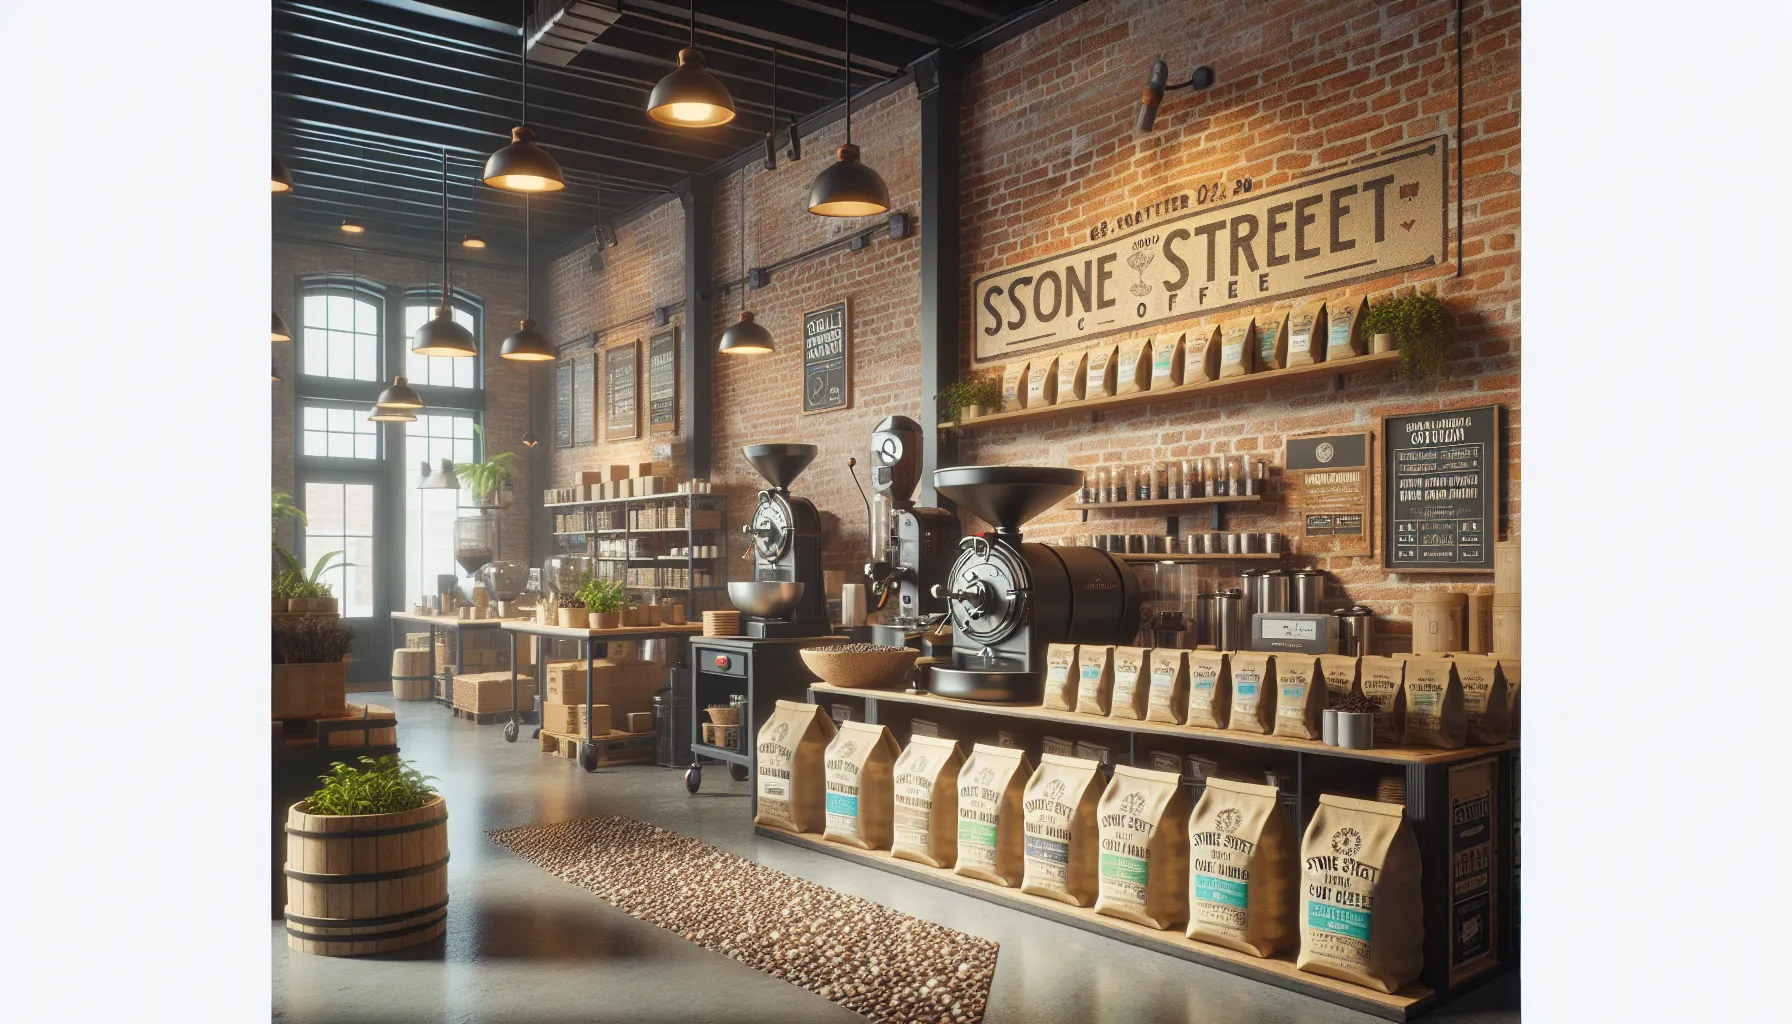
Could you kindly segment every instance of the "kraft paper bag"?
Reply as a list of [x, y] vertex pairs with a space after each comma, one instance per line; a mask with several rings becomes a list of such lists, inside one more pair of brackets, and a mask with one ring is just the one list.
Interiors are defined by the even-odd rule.
[[1351, 655], [1322, 654], [1318, 656], [1321, 670], [1324, 676], [1327, 689], [1332, 699], [1341, 699], [1360, 693], [1360, 667], [1358, 657]]
[[1083, 399], [1086, 394], [1089, 352], [1085, 350], [1077, 353], [1059, 355], [1058, 363], [1057, 401], [1064, 402]]
[[1152, 341], [1152, 371], [1151, 390], [1161, 390], [1179, 386], [1185, 381], [1184, 368], [1185, 346], [1183, 333], [1177, 332], [1155, 336]]
[[1470, 745], [1491, 745], [1505, 742], [1510, 736], [1510, 720], [1511, 708], [1508, 684], [1499, 661], [1481, 656], [1459, 654], [1452, 657], [1462, 686], [1466, 717], [1466, 743]]
[[1466, 744], [1467, 716], [1462, 686], [1453, 659], [1445, 657], [1415, 657], [1404, 659], [1405, 674], [1403, 687], [1406, 705], [1406, 743], [1457, 750]]
[[822, 838], [861, 849], [886, 849], [891, 845], [893, 828], [893, 769], [901, 748], [886, 726], [849, 721], [838, 724], [838, 732], [825, 753], [826, 791], [826, 828]]
[[1056, 404], [1057, 398], [1058, 368], [1058, 356], [1036, 358], [1031, 361], [1026, 403], [1026, 408], [1037, 408]]
[[1113, 666], [1114, 648], [1100, 645], [1079, 645], [1077, 666], [1079, 680], [1075, 707], [1069, 709], [1083, 714], [1107, 716], [1110, 710], [1114, 679]]
[[1021, 884], [1024, 853], [1023, 793], [1032, 770], [1021, 750], [977, 743], [958, 775], [958, 831], [955, 873], [1012, 888]]
[[825, 750], [836, 733], [834, 723], [818, 705], [780, 699], [756, 737], [757, 803], [755, 823], [794, 832], [820, 832], [825, 826]]
[[1070, 711], [1075, 709], [1077, 690], [1080, 681], [1077, 671], [1077, 646], [1072, 644], [1052, 643], [1047, 647], [1047, 663], [1042, 707], [1051, 710]]
[[1275, 656], [1265, 653], [1240, 651], [1231, 653], [1228, 659], [1231, 677], [1231, 713], [1227, 726], [1228, 730], [1270, 735], [1276, 716], [1276, 687]]
[[1406, 742], [1406, 713], [1404, 687], [1405, 660], [1386, 656], [1365, 656], [1360, 659], [1360, 693], [1377, 704], [1374, 727], [1374, 742], [1376, 746], [1399, 746]]
[[1150, 689], [1149, 660], [1152, 650], [1138, 647], [1118, 646], [1113, 649], [1113, 684], [1110, 702], [1110, 717], [1144, 721]]
[[1098, 345], [1087, 352], [1087, 375], [1085, 381], [1084, 398], [1109, 397], [1115, 395], [1118, 360], [1118, 348], [1114, 345]]
[[1281, 653], [1275, 656], [1276, 687], [1274, 735], [1310, 740], [1321, 738], [1322, 714], [1328, 705], [1328, 691], [1317, 656]]
[[1081, 907], [1090, 906], [1096, 897], [1099, 849], [1095, 810], [1106, 783], [1098, 762], [1049, 752], [1042, 755], [1040, 766], [1029, 779], [1023, 796], [1024, 826], [1024, 870], [1021, 891]]
[[1280, 804], [1279, 790], [1274, 786], [1217, 778], [1209, 780], [1189, 822], [1190, 898], [1187, 936], [1264, 958], [1294, 945], [1297, 934], [1300, 853], [1292, 822]]
[[1288, 315], [1286, 311], [1262, 314], [1256, 317], [1257, 345], [1257, 366], [1263, 370], [1280, 369], [1288, 365]]
[[1225, 321], [1221, 325], [1221, 339], [1218, 379], [1225, 379], [1249, 374], [1255, 371], [1256, 335], [1254, 317], [1244, 316]]
[[1322, 362], [1326, 357], [1328, 330], [1326, 302], [1321, 300], [1297, 306], [1289, 316], [1286, 349], [1286, 366], [1300, 366]]
[[938, 737], [913, 735], [894, 766], [893, 856], [941, 868], [952, 868], [957, 848], [957, 781], [964, 759], [956, 741]]
[[1023, 360], [1017, 363], [1008, 364], [1004, 369], [1003, 382], [1003, 410], [1024, 409], [1027, 405], [1029, 381], [1030, 361]]
[[1117, 764], [1097, 808], [1100, 843], [1099, 880], [1095, 911], [1157, 929], [1177, 928], [1186, 921], [1188, 909], [1188, 836], [1189, 800], [1179, 775]]
[[1194, 650], [1187, 653], [1186, 660], [1188, 679], [1188, 702], [1185, 717], [1186, 724], [1201, 728], [1224, 729], [1228, 727], [1231, 706], [1232, 686], [1227, 653], [1215, 651]]
[[1190, 329], [1184, 335], [1184, 383], [1192, 383], [1213, 381], [1218, 378], [1221, 341], [1221, 332], [1218, 324]]
[[1521, 659], [1516, 656], [1496, 653], [1491, 653], [1487, 656], [1498, 662], [1501, 672], [1507, 683], [1510, 712], [1510, 739], [1520, 739], [1520, 705]]
[[1116, 372], [1116, 394], [1122, 395], [1143, 392], [1150, 388], [1151, 378], [1152, 342], [1148, 336], [1120, 342]]
[[1329, 304], [1328, 309], [1329, 316], [1326, 353], [1326, 361], [1353, 357], [1363, 354], [1365, 350], [1361, 326], [1362, 319], [1367, 313], [1368, 305], [1366, 297], [1336, 301]]
[[1298, 914], [1301, 934], [1297, 968], [1392, 994], [1417, 978], [1423, 966], [1423, 917], [1420, 850], [1401, 805], [1323, 794], [1302, 841], [1302, 906]]
[[1186, 651], [1176, 648], [1159, 648], [1152, 650], [1149, 661], [1149, 687], [1146, 704], [1146, 721], [1174, 724], [1182, 724], [1186, 721], [1188, 677]]

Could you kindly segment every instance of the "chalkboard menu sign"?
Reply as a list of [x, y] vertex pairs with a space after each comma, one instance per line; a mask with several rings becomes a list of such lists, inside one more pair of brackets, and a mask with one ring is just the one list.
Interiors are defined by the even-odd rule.
[[648, 421], [650, 434], [677, 432], [678, 328], [669, 327], [649, 337], [648, 348]]
[[639, 436], [637, 408], [637, 371], [639, 340], [604, 350], [604, 385], [605, 435], [607, 440], [627, 439]]
[[571, 361], [562, 361], [556, 364], [554, 382], [554, 443], [557, 448], [571, 447], [573, 443], [573, 386], [574, 368]]
[[1427, 571], [1491, 571], [1497, 518], [1500, 406], [1490, 406], [1383, 418], [1383, 439], [1386, 480], [1386, 514], [1384, 522], [1384, 566], [1392, 570]]
[[1299, 511], [1304, 536], [1303, 551], [1360, 554], [1371, 554], [1372, 437], [1367, 431], [1287, 438], [1285, 483], [1290, 493], [1290, 505]]
[[573, 446], [584, 446], [592, 444], [595, 440], [596, 427], [595, 412], [595, 356], [588, 355], [574, 360], [572, 401], [573, 417]]
[[822, 309], [803, 313], [802, 318], [804, 363], [803, 412], [816, 412], [847, 408], [849, 404], [849, 366], [850, 348], [847, 300], [843, 300]]

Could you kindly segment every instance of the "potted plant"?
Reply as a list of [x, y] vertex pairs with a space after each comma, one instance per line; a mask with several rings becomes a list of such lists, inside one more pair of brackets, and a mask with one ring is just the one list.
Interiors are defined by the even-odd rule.
[[579, 595], [592, 611], [591, 629], [613, 629], [622, 627], [622, 617], [629, 604], [626, 592], [616, 580], [587, 575], [581, 585]]
[[[395, 756], [359, 757], [359, 767], [335, 761], [316, 793], [290, 806], [286, 826], [287, 903], [286, 911], [289, 947], [300, 952], [339, 956], [381, 953], [416, 945], [438, 937], [445, 927], [448, 849], [445, 799], [429, 784], [434, 780]], [[378, 862], [365, 855], [382, 835], [392, 837], [391, 843], [381, 842]]]
[[[284, 551], [279, 544], [279, 530], [283, 524], [291, 523], [295, 530], [308, 522], [305, 513], [293, 503], [291, 495], [282, 489], [273, 488], [271, 494], [271, 542], [275, 552]], [[288, 611], [293, 585], [286, 572], [277, 571], [273, 578], [272, 611], [278, 613]]]
[[562, 628], [590, 629], [590, 610], [581, 597], [582, 591], [562, 591], [556, 596], [557, 624]]
[[[320, 557], [307, 575], [298, 559], [280, 545], [274, 545], [276, 556], [285, 564], [285, 569], [275, 575], [275, 594], [286, 598], [286, 611], [318, 614], [336, 614], [339, 609], [331, 587], [321, 581], [322, 574], [338, 566], [332, 561], [342, 555], [342, 551], [331, 551]], [[342, 566], [350, 564], [343, 561]]]
[[[477, 507], [508, 508], [513, 500], [513, 486], [520, 472], [516, 452], [500, 452], [479, 462], [457, 464], [454, 470]], [[476, 425], [474, 429], [483, 449], [483, 430]]]
[[963, 419], [974, 419], [1002, 409], [1003, 400], [1000, 381], [992, 377], [974, 377], [951, 382], [938, 396], [943, 403], [946, 419], [958, 423]]
[[1415, 292], [1386, 300], [1371, 307], [1364, 320], [1364, 333], [1371, 335], [1373, 352], [1384, 352], [1396, 347], [1400, 354], [1400, 364], [1396, 374], [1398, 379], [1416, 382], [1436, 381], [1444, 378], [1454, 337], [1454, 328], [1450, 314], [1435, 295]]
[[272, 701], [274, 718], [299, 718], [341, 714], [345, 705], [347, 667], [355, 632], [332, 618], [306, 616], [301, 618], [275, 620], [272, 627]]

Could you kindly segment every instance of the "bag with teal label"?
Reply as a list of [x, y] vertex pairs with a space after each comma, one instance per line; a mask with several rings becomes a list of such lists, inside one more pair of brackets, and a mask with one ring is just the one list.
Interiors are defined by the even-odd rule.
[[893, 833], [893, 768], [901, 749], [886, 726], [849, 721], [840, 724], [839, 731], [826, 750], [824, 762], [826, 785], [826, 828], [822, 838], [861, 849], [889, 849]]
[[1224, 652], [1208, 650], [1192, 650], [1186, 655], [1187, 691], [1186, 724], [1200, 728], [1226, 729], [1229, 721], [1232, 690], [1228, 657]]
[[1291, 820], [1279, 803], [1279, 790], [1273, 786], [1212, 777], [1194, 810], [1189, 827], [1190, 887], [1188, 937], [1264, 958], [1293, 945], [1298, 897], [1298, 847]]
[[1302, 842], [1302, 887], [1298, 914], [1301, 939], [1297, 967], [1392, 994], [1417, 978], [1423, 965], [1423, 917], [1420, 852], [1401, 805], [1323, 794]]
[[1100, 844], [1096, 912], [1159, 929], [1177, 928], [1185, 922], [1188, 908], [1188, 834], [1189, 800], [1179, 775], [1118, 764], [1097, 806], [1097, 827]]
[[957, 856], [954, 870], [959, 874], [1008, 887], [1020, 885], [1024, 858], [1022, 797], [1032, 770], [1022, 750], [978, 743], [957, 776]]
[[1300, 739], [1320, 739], [1322, 735], [1322, 715], [1328, 704], [1329, 691], [1317, 656], [1282, 653], [1276, 656], [1276, 707], [1273, 734]]
[[1271, 734], [1276, 718], [1277, 694], [1275, 656], [1263, 653], [1238, 651], [1230, 653], [1228, 658], [1231, 681], [1231, 710], [1226, 727], [1230, 730], [1259, 734]]

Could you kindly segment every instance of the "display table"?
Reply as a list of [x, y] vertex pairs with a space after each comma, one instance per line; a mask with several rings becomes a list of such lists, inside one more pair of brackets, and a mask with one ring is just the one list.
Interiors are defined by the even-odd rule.
[[1209, 757], [1227, 766], [1268, 765], [1293, 776], [1299, 824], [1310, 822], [1322, 791], [1358, 795], [1393, 768], [1404, 777], [1406, 815], [1421, 851], [1425, 965], [1418, 981], [1392, 996], [1295, 969], [1292, 954], [1263, 960], [1183, 937], [1179, 931], [1158, 931], [893, 857], [886, 851], [861, 851], [814, 837], [761, 828], [759, 834], [921, 879], [974, 896], [1394, 1020], [1403, 1020], [1518, 964], [1516, 917], [1517, 742], [1449, 750], [1421, 747], [1349, 750], [1314, 741], [1094, 716], [1028, 706], [961, 701], [913, 691], [852, 689], [816, 682], [808, 687], [812, 702], [852, 707], [856, 720], [889, 725], [899, 741], [907, 742], [910, 719], [918, 714], [937, 722], [943, 735], [976, 736], [999, 727], [1042, 726], [1067, 736], [1105, 734], [1115, 762], [1149, 767], [1152, 748]]
[[[429, 670], [431, 681], [431, 698], [439, 704], [452, 705], [451, 683], [453, 676], [461, 673], [464, 646], [459, 635], [460, 631], [492, 630], [507, 622], [529, 621], [525, 619], [463, 619], [453, 616], [393, 611], [390, 616], [393, 623], [409, 623], [426, 627], [429, 632]], [[442, 672], [443, 666], [436, 665], [435, 650], [435, 638], [438, 631], [454, 633], [454, 647], [455, 661], [450, 671]], [[514, 660], [515, 649], [513, 645], [512, 654]]]

